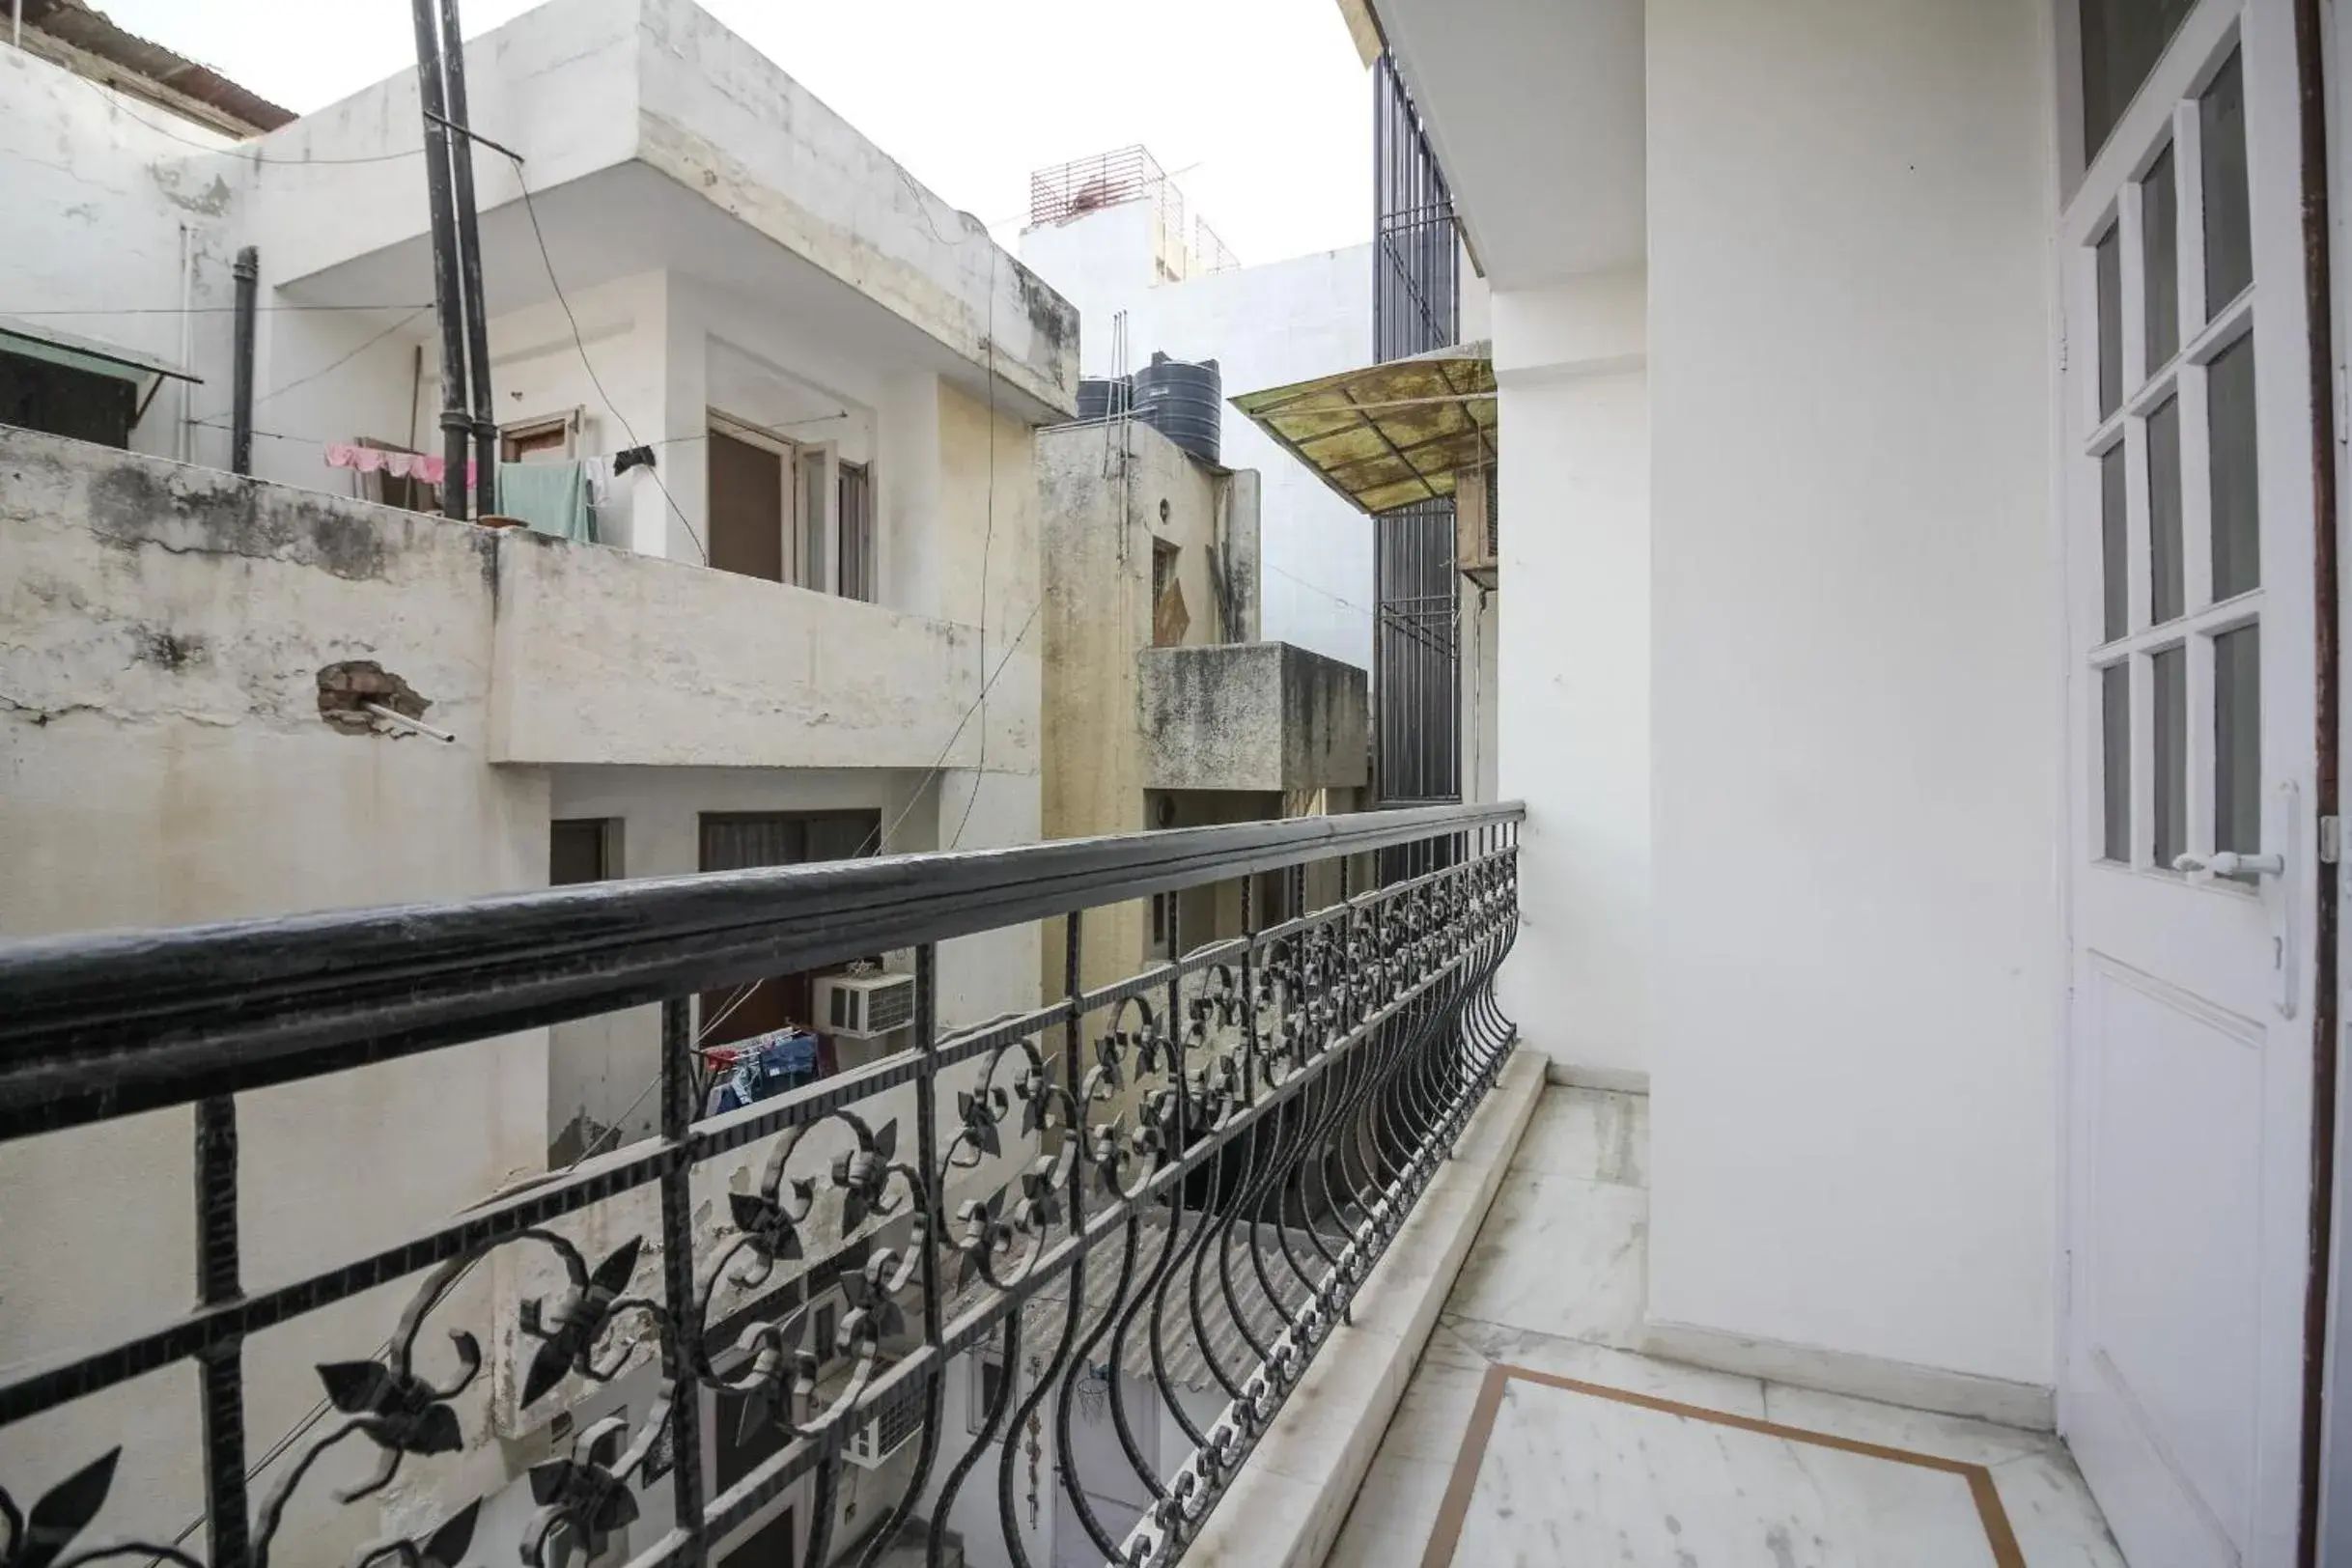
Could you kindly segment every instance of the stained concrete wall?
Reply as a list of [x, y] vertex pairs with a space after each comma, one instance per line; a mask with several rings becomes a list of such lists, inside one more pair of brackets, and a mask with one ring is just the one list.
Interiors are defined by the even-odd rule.
[[1144, 782], [1151, 789], [1301, 792], [1330, 788], [1358, 789], [1368, 781], [1367, 682], [1363, 670], [1284, 643], [1259, 642], [1213, 647], [1146, 649], [1137, 654]]
[[[1091, 378], [1111, 374], [1113, 315], [1129, 314], [1129, 367], [1145, 363], [1155, 349], [1184, 360], [1218, 359], [1227, 394], [1285, 384], [1363, 365], [1371, 358], [1372, 248], [1369, 243], [1166, 281], [1154, 269], [1149, 203], [1132, 202], [1099, 210], [1064, 223], [1024, 230], [1020, 238], [1021, 257], [1078, 309], [1082, 372]], [[1264, 633], [1369, 669], [1374, 591], [1371, 525], [1229, 403], [1221, 409], [1221, 458], [1225, 465], [1262, 475]]]
[[[562, 560], [611, 605], [643, 601], [630, 575], [658, 574], [673, 600], [675, 641], [646, 644], [645, 666], [600, 665], [574, 695], [648, 709], [691, 701], [642, 678], [714, 637], [742, 639], [720, 607], [744, 589], [767, 594], [767, 620], [785, 624], [814, 597], [606, 548], [493, 532], [17, 431], [0, 436], [0, 937], [464, 896], [544, 885], [552, 814], [623, 816], [626, 875], [694, 870], [700, 810], [882, 808], [893, 851], [1025, 840], [1036, 835], [1035, 712], [1035, 662], [1002, 670], [988, 718], [992, 756], [938, 775], [882, 759], [842, 770], [549, 767], [499, 763], [490, 746], [511, 597], [532, 569]], [[266, 1284], [397, 1241], [544, 1168], [548, 1135], [587, 1110], [622, 1128], [652, 1074], [650, 1012], [638, 1010], [241, 1098], [247, 1283]], [[0, 1147], [0, 1363], [53, 1355], [145, 1326], [186, 1300], [192, 1273], [188, 1115], [176, 1111]], [[110, 1442], [125, 1441], [126, 1481], [108, 1526], [169, 1536], [200, 1509], [193, 1400], [177, 1370], [9, 1430], [0, 1468], [34, 1493]], [[500, 1256], [443, 1308], [449, 1323], [501, 1327], [490, 1371], [461, 1410], [468, 1434], [499, 1433], [416, 1483], [401, 1499], [423, 1518], [505, 1487], [552, 1443], [546, 1423], [570, 1395], [519, 1412], [508, 1366], [518, 1302], [551, 1286], [552, 1255]], [[266, 1442], [296, 1424], [318, 1396], [314, 1362], [353, 1358], [381, 1340], [406, 1292], [397, 1286], [256, 1340], [247, 1357], [251, 1429]], [[1036, 929], [1017, 928], [942, 944], [940, 1012], [951, 1028], [1034, 1004]], [[316, 671], [354, 658], [376, 659], [432, 701], [426, 719], [458, 735], [456, 744], [337, 731], [319, 717]], [[1034, 610], [1034, 505], [1015, 490], [1000, 504], [992, 615]], [[348, 1560], [374, 1516], [321, 1508], [289, 1517], [297, 1560]], [[651, 1220], [649, 1193], [580, 1222], [591, 1252]], [[766, 1155], [754, 1150], [696, 1175], [715, 1194]], [[320, 1480], [348, 1485], [365, 1456], [327, 1459]], [[1033, 486], [1023, 429], [998, 431]], [[973, 810], [948, 787], [961, 778], [982, 786]], [[870, 606], [833, 604], [887, 623], [906, 619]], [[882, 1113], [912, 1114], [902, 1094]]]
[[[493, 645], [494, 535], [427, 518], [234, 481], [224, 475], [13, 431], [0, 434], [0, 934], [10, 938], [502, 891], [545, 884], [548, 789], [544, 771], [487, 768], [483, 745]], [[536, 1031], [239, 1098], [244, 1282], [257, 1287], [392, 1243], [540, 1167], [545, 1146], [546, 1036]], [[151, 1325], [193, 1300], [190, 1113], [177, 1109], [0, 1146], [0, 1364], [51, 1356]], [[0, 1470], [23, 1498], [119, 1441], [126, 1446], [105, 1528], [168, 1538], [202, 1511], [192, 1379], [175, 1368], [0, 1434]], [[364, 1356], [389, 1329], [398, 1292], [380, 1292], [257, 1339], [246, 1352], [250, 1429], [264, 1444], [295, 1425], [320, 1394], [312, 1362]], [[350, 658], [377, 658], [433, 701], [427, 718], [461, 735], [459, 744], [336, 732], [319, 718], [316, 670]], [[348, 1560], [370, 1520], [302, 1515], [292, 1561]], [[488, 1274], [467, 1282], [449, 1310], [478, 1324], [494, 1311]], [[336, 1454], [321, 1479], [349, 1485], [365, 1456]], [[469, 1431], [484, 1419], [478, 1395], [463, 1410]]]
[[[30, 53], [0, 49], [0, 182], [13, 239], [0, 256], [0, 275], [11, 309], [43, 311], [32, 323], [180, 364], [200, 359], [227, 365], [231, 253], [216, 237], [219, 215], [232, 197], [226, 181], [204, 173], [200, 150], [227, 139], [147, 105], [133, 110], [121, 97]], [[131, 434], [134, 449], [174, 456], [183, 416], [227, 405], [225, 375], [211, 387], [167, 386]], [[188, 302], [208, 313], [180, 316], [184, 288]]]
[[[1221, 536], [1220, 514], [1241, 538], [1250, 492], [1190, 458], [1154, 429], [1132, 421], [1124, 425], [1067, 426], [1038, 432], [1035, 444], [1042, 557], [1048, 571], [1042, 623], [1043, 755], [1047, 758], [1041, 828], [1048, 839], [1146, 829], [1138, 652], [1153, 642], [1152, 574], [1155, 541], [1177, 546], [1173, 577], [1190, 617], [1185, 643], [1204, 646], [1221, 637], [1209, 557]], [[1143, 958], [1148, 931], [1146, 905], [1134, 903], [1088, 911], [1083, 944], [1085, 983], [1095, 986], [1132, 973]], [[1062, 946], [1050, 930], [1044, 948], [1048, 994], [1061, 990]]]

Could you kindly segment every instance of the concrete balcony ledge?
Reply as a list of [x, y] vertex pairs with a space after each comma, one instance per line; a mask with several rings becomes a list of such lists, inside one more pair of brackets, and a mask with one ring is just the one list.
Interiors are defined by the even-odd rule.
[[1151, 649], [1137, 654], [1145, 786], [1152, 789], [1275, 792], [1359, 787], [1368, 782], [1368, 709], [1364, 670], [1281, 641]]
[[[500, 763], [900, 769], [975, 766], [981, 750], [981, 725], [958, 725], [976, 704], [980, 682], [975, 630], [787, 585], [682, 563], [514, 531], [500, 540], [490, 734], [490, 760]], [[1014, 723], [989, 751], [990, 767], [1034, 767], [1034, 727]], [[1012, 715], [1021, 683], [1006, 681], [1004, 713]]]
[[1186, 1564], [1246, 1565], [1249, 1568], [1319, 1568], [1333, 1545], [1508, 1168], [1545, 1086], [1545, 1058], [1521, 1046], [1457, 1144], [1456, 1157], [1438, 1174], [1353, 1302], [1353, 1321], [1333, 1331], [1185, 1556]]

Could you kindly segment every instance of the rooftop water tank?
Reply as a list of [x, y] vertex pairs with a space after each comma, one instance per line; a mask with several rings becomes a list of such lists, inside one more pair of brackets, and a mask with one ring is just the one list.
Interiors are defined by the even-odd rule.
[[1126, 411], [1132, 395], [1129, 378], [1082, 378], [1079, 384], [1078, 402], [1078, 417], [1080, 422], [1103, 420]]
[[1211, 463], [1220, 462], [1221, 378], [1217, 360], [1194, 364], [1177, 361], [1161, 352], [1154, 352], [1150, 364], [1133, 374], [1134, 414], [1149, 423], [1179, 447]]

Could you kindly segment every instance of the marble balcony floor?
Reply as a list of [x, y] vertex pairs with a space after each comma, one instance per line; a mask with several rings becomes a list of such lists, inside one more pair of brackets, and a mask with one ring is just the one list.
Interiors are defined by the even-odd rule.
[[1557, 1087], [1547, 1090], [1329, 1559], [1328, 1568], [2124, 1568], [2099, 1513], [2063, 1447], [2055, 1437], [1682, 1365], [1639, 1354], [1645, 1278], [1647, 1107], [1645, 1097]]

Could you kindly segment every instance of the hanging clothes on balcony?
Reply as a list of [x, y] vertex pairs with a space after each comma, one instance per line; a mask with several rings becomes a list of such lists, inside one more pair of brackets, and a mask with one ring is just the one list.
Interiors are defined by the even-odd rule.
[[818, 1078], [822, 1074], [818, 1037], [804, 1030], [786, 1029], [712, 1050], [705, 1053], [720, 1071], [710, 1091], [704, 1114], [713, 1115], [745, 1106]]
[[501, 514], [519, 518], [533, 530], [580, 543], [595, 543], [595, 530], [583, 467], [580, 462], [500, 462], [497, 493]]

